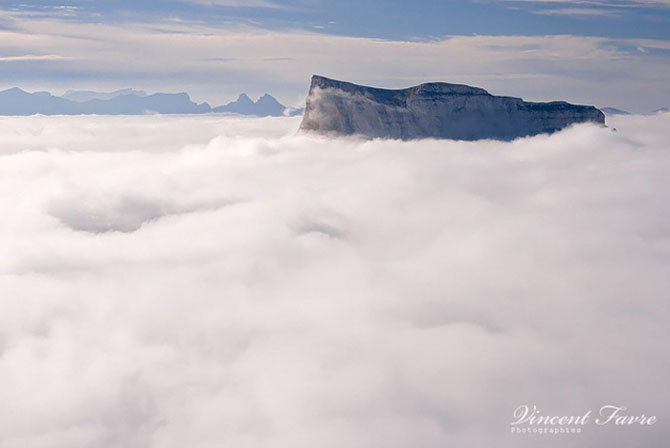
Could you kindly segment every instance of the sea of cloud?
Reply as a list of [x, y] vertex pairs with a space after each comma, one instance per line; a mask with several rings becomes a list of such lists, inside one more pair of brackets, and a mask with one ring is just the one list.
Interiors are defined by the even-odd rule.
[[[584, 124], [557, 134], [510, 142], [396, 141], [332, 139], [295, 135], [300, 118], [237, 119], [222, 117], [0, 117], [0, 445], [4, 448], [272, 448], [616, 447], [657, 448], [667, 442], [670, 290], [670, 114], [610, 119], [608, 129]], [[580, 435], [510, 435], [513, 409], [524, 404], [537, 405], [544, 414], [575, 415], [609, 404], [627, 406], [629, 414], [657, 415], [659, 422], [651, 427], [586, 426]]]

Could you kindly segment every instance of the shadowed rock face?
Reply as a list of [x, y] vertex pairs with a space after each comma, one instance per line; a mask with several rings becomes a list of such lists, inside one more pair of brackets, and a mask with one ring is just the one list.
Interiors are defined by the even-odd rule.
[[443, 138], [465, 140], [492, 139], [507, 140], [544, 133], [552, 133], [575, 123], [592, 122], [604, 124], [606, 116], [594, 106], [573, 105], [566, 102], [535, 103], [526, 102], [519, 98], [493, 96], [483, 89], [464, 85], [441, 83], [428, 83], [400, 90], [378, 89], [330, 79], [316, 75], [312, 79], [300, 130], [335, 135], [360, 135], [372, 138], [414, 139], [419, 138]]

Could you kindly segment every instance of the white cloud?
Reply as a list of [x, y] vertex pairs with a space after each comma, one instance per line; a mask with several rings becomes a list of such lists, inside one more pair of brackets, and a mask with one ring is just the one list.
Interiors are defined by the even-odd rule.
[[557, 8], [553, 9], [543, 9], [534, 11], [535, 14], [546, 15], [558, 15], [581, 16], [615, 16], [621, 13], [617, 10], [612, 9], [596, 8]]
[[4, 56], [0, 57], [0, 62], [7, 62], [30, 61], [55, 61], [72, 60], [73, 58], [68, 57], [64, 56], [51, 54], [43, 55], [38, 55], [28, 54], [26, 55], [8, 56]]
[[[631, 8], [648, 7], [658, 7], [663, 8], [670, 5], [670, 0], [622, 0], [618, 1], [606, 0], [475, 0], [475, 1], [507, 3], [521, 5], [521, 4], [542, 5], [542, 8], [532, 9], [531, 12], [535, 14], [546, 15], [573, 16], [577, 17], [592, 16], [620, 16], [631, 10]], [[515, 8], [518, 6], [509, 6]]]
[[617, 1], [607, 0], [492, 0], [494, 1], [498, 1], [514, 3], [525, 3], [548, 4], [566, 4], [584, 6], [594, 6], [617, 7], [622, 8], [626, 7], [645, 6], [659, 6], [670, 5], [670, 0], [621, 0]]
[[[662, 392], [667, 379], [670, 233], [667, 116], [623, 117], [609, 123], [619, 131], [586, 125], [557, 134], [507, 143], [493, 142], [328, 140], [294, 135], [298, 118], [232, 120], [215, 117], [37, 117], [0, 119], [0, 292], [0, 437], [4, 448], [149, 447], [402, 447], [487, 446], [506, 447], [579, 445], [611, 448], [660, 446], [668, 437], [666, 400]], [[628, 406], [631, 412], [659, 415], [659, 424], [649, 428], [587, 428], [582, 435], [541, 437], [507, 435], [513, 408], [529, 401], [549, 413], [577, 413], [612, 402]]]

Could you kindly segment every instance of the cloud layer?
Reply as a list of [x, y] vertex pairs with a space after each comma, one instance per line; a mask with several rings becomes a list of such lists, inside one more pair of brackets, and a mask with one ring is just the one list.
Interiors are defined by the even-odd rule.
[[[360, 447], [529, 446], [658, 447], [667, 437], [668, 306], [670, 247], [668, 114], [651, 117], [622, 117], [611, 123], [618, 131], [585, 125], [557, 134], [512, 142], [390, 141], [328, 140], [294, 135], [298, 118], [229, 120], [216, 117], [41, 117], [0, 119], [0, 246], [0, 438], [3, 448], [152, 447]], [[546, 413], [572, 415], [606, 404], [627, 405], [631, 412], [657, 415], [661, 423], [649, 428], [589, 427], [579, 436], [525, 436], [508, 434], [514, 407], [535, 403]]]

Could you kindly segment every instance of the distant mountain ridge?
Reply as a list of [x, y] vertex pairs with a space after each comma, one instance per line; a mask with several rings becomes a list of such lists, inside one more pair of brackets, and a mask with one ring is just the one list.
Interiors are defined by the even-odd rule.
[[146, 92], [129, 88], [125, 89], [122, 89], [111, 92], [101, 92], [81, 90], [69, 90], [61, 97], [76, 102], [84, 102], [96, 99], [103, 100], [109, 100], [122, 95], [133, 95], [141, 97], [147, 96]]
[[213, 108], [207, 102], [199, 103], [193, 102], [187, 93], [157, 93], [149, 95], [142, 91], [131, 89], [123, 89], [112, 92], [102, 92], [69, 90], [61, 97], [55, 96], [48, 92], [40, 92], [30, 93], [16, 87], [0, 92], [0, 115], [8, 116], [15, 115], [85, 115], [89, 114], [108, 115], [180, 114], [228, 113], [257, 116], [287, 116], [299, 115], [302, 111], [285, 107], [269, 94], [265, 94], [254, 103], [244, 92], [236, 101]]

